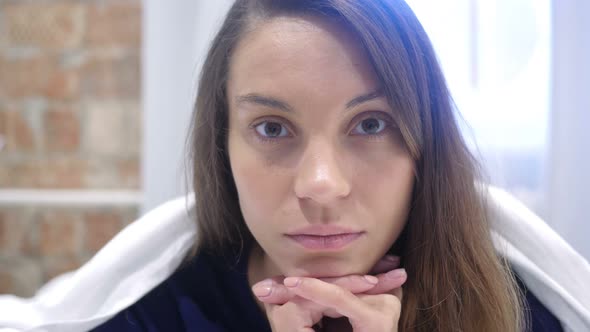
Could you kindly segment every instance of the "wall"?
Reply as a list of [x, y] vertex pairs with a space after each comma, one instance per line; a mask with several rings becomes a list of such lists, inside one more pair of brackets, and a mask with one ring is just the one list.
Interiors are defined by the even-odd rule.
[[76, 1], [62, 0], [30, 1], [0, 0], [0, 293], [13, 293], [24, 296], [31, 295], [43, 283], [56, 274], [75, 268], [87, 260], [124, 225], [135, 219], [139, 205], [141, 133], [140, 88], [141, 0], [96, 0]]
[[590, 74], [590, 56], [590, 22], [587, 18], [590, 13], [590, 2], [575, 0], [553, 1], [552, 10], [553, 14], [552, 91], [552, 115], [550, 125], [550, 171], [548, 183], [548, 191], [550, 196], [548, 200], [549, 218], [552, 226], [565, 237], [572, 246], [588, 259], [590, 259], [590, 243], [588, 239], [590, 232]]

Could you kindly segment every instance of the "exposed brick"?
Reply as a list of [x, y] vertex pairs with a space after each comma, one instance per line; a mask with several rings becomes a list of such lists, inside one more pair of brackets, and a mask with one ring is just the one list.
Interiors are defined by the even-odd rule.
[[0, 75], [0, 97], [11, 98], [19, 98], [42, 95], [42, 91], [49, 77], [52, 66], [47, 58], [36, 57], [30, 58], [8, 58], [0, 56], [0, 71], [3, 75]]
[[37, 162], [33, 160], [21, 160], [17, 161], [2, 161], [0, 169], [0, 187], [26, 188], [37, 187], [41, 181], [42, 174], [41, 173], [41, 165]]
[[123, 228], [124, 228], [139, 218], [139, 210], [136, 208], [131, 207], [124, 210], [126, 211], [123, 214]]
[[64, 110], [58, 111], [52, 110], [45, 113], [44, 121], [45, 131], [45, 146], [51, 151], [76, 151], [80, 145], [80, 120], [77, 112], [69, 110]]
[[16, 47], [36, 47], [44, 49], [59, 50], [66, 48], [78, 47], [83, 39], [84, 31], [85, 7], [80, 3], [72, 1], [54, 1], [41, 3], [26, 1], [8, 3], [1, 8], [4, 17], [3, 26], [5, 45]]
[[0, 108], [0, 154], [5, 147], [8, 134], [8, 123], [7, 125], [8, 118], [7, 113], [3, 111], [1, 105]]
[[126, 152], [127, 156], [140, 156], [141, 154], [142, 141], [141, 140], [142, 136], [143, 114], [139, 105], [139, 103], [131, 103], [129, 106], [129, 111], [127, 120], [128, 126], [128, 138], [127, 136], [128, 141], [127, 148]]
[[[114, 189], [138, 189], [140, 185], [141, 112], [139, 107], [140, 85], [141, 0], [120, 0], [76, 1], [67, 0], [33, 1], [0, 0], [0, 188], [82, 189], [87, 188]], [[42, 283], [64, 272], [78, 268], [123, 227], [137, 218], [137, 208], [106, 207], [66, 208], [61, 207], [3, 206], [0, 210], [0, 292], [31, 297]]]
[[14, 274], [6, 269], [1, 268], [0, 266], [0, 294], [11, 294], [13, 293], [15, 289]]
[[84, 179], [88, 170], [87, 161], [82, 159], [55, 157], [57, 158], [29, 158], [21, 160], [0, 161], [0, 187], [25, 188], [40, 188], [71, 189], [84, 188]]
[[27, 151], [33, 151], [36, 147], [33, 127], [37, 115], [27, 112], [22, 109], [18, 109], [4, 110], [0, 109], [0, 134], [4, 138], [3, 147], [0, 151], [4, 153], [9, 153]]
[[[106, 188], [99, 182], [92, 182], [86, 180], [95, 176], [100, 176], [101, 172], [108, 172], [116, 174], [108, 170], [103, 170], [93, 164], [88, 160], [73, 156], [61, 156], [57, 155], [54, 157], [40, 157], [11, 160], [0, 160], [0, 187], [27, 188], [77, 189], [90, 187], [95, 188]], [[111, 181], [110, 188], [117, 188], [117, 181], [115, 178]]]
[[6, 223], [7, 215], [6, 217], [7, 211], [4, 211], [0, 210], [0, 250], [2, 253], [5, 249], [7, 243], [7, 239], [9, 235], [8, 233], [8, 229]]
[[120, 231], [123, 225], [121, 212], [116, 211], [97, 211], [93, 212], [89, 212], [84, 214], [85, 224], [85, 242], [84, 246], [87, 251], [92, 252], [96, 252], [99, 250]]
[[48, 98], [60, 100], [65, 99], [71, 99], [78, 96], [79, 92], [80, 82], [79, 77], [79, 73], [75, 70], [60, 70], [51, 73], [45, 86], [43, 90], [43, 94]]
[[82, 159], [74, 156], [64, 157], [57, 156], [49, 158], [42, 157], [12, 160], [0, 160], [0, 187], [26, 188], [73, 189], [91, 188], [96, 189], [138, 189], [140, 185], [139, 162], [138, 157], [133, 157], [131, 161], [126, 158], [120, 160], [116, 159], [110, 161], [99, 159]]
[[116, 189], [122, 188], [117, 174], [113, 169], [115, 162], [102, 156], [94, 155], [95, 154], [88, 149], [89, 154], [92, 154], [92, 157], [88, 159], [88, 168], [83, 180], [84, 186], [85, 188]]
[[[12, 176], [9, 172], [9, 169], [2, 163], [0, 163], [0, 187], [9, 187], [12, 182], [11, 180], [10, 180]], [[1, 150], [0, 153], [2, 153]]]
[[120, 180], [121, 187], [132, 189], [139, 189], [140, 187], [141, 176], [140, 171], [140, 161], [138, 156], [134, 158], [121, 160], [117, 162], [117, 168], [118, 176]]
[[86, 64], [82, 66], [81, 77], [81, 83], [82, 94], [87, 97], [100, 98], [109, 98], [138, 99], [140, 95], [140, 66], [139, 55], [135, 54], [104, 56], [99, 56], [88, 58]]
[[89, 4], [87, 26], [87, 45], [93, 47], [139, 47], [141, 36], [141, 1], [110, 1], [94, 2]]
[[34, 140], [32, 131], [30, 123], [24, 118], [22, 113], [13, 113], [11, 137], [14, 143], [16, 149], [23, 150], [34, 150]]
[[60, 64], [59, 58], [51, 56], [42, 56], [10, 58], [0, 56], [0, 92], [0, 97], [9, 98], [42, 97], [47, 97], [55, 99], [70, 99], [76, 96], [79, 92], [80, 83], [79, 82], [78, 72], [76, 67], [63, 68]]
[[87, 105], [86, 130], [86, 140], [88, 152], [97, 156], [127, 156], [131, 153], [138, 153], [138, 142], [139, 130], [136, 121], [134, 109], [138, 107], [138, 103], [104, 102], [95, 102]]
[[3, 211], [0, 211], [0, 253], [7, 255], [28, 255], [35, 254], [37, 250], [35, 241], [36, 229], [37, 224], [32, 222], [30, 215], [30, 210], [25, 208], [11, 208], [3, 207]]
[[84, 188], [84, 178], [87, 171], [88, 173], [88, 164], [86, 160], [71, 158], [57, 158], [55, 159], [48, 159], [43, 161], [43, 166], [41, 169], [41, 175], [39, 179], [39, 187], [47, 188]]
[[31, 256], [39, 252], [39, 223], [35, 222], [30, 218], [21, 222], [21, 228], [23, 231], [21, 234], [20, 240], [18, 244], [18, 249], [22, 255]]
[[123, 107], [117, 103], [92, 103], [87, 110], [87, 125], [86, 140], [88, 152], [96, 156], [114, 155], [118, 155], [122, 154], [122, 149], [125, 144], [125, 130], [124, 126], [125, 116], [125, 111]]
[[78, 229], [81, 223], [78, 215], [74, 212], [68, 212], [61, 210], [54, 210], [52, 211], [45, 211], [40, 214], [40, 225], [39, 242], [40, 254], [45, 257], [58, 256], [75, 256], [79, 251], [79, 233]]
[[40, 264], [37, 260], [24, 257], [2, 257], [0, 260], [0, 293], [5, 293], [12, 294], [23, 297], [31, 297], [42, 284], [42, 276]]
[[[133, 170], [135, 167], [131, 161], [127, 164], [129, 159], [138, 159], [139, 157], [110, 158], [98, 157], [89, 159], [88, 160], [88, 168], [83, 180], [84, 180], [84, 188], [117, 189], [135, 189], [139, 188], [139, 174]], [[137, 170], [139, 167], [137, 164]]]
[[44, 260], [43, 265], [43, 282], [45, 283], [59, 275], [63, 274], [67, 272], [75, 270], [81, 266], [85, 262], [81, 259], [73, 256], [63, 257], [49, 258]]

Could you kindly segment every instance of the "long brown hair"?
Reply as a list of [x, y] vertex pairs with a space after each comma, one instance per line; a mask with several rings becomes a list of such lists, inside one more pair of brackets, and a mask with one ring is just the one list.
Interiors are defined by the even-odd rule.
[[400, 331], [520, 331], [524, 328], [522, 304], [518, 290], [506, 261], [496, 254], [491, 240], [484, 202], [476, 184], [480, 177], [479, 167], [466, 145], [459, 130], [451, 98], [429, 39], [411, 9], [402, 0], [237, 0], [230, 10], [210, 49], [202, 70], [189, 140], [193, 175], [198, 233], [193, 255], [199, 250], [218, 252], [238, 252], [255, 241], [246, 226], [241, 213], [227, 153], [228, 103], [226, 93], [229, 62], [239, 40], [259, 22], [276, 15], [315, 15], [337, 20], [351, 29], [359, 38], [380, 81], [384, 94], [393, 108], [399, 111], [397, 121], [407, 146], [416, 164], [416, 180], [409, 218], [402, 237], [396, 244], [410, 279], [405, 283]]

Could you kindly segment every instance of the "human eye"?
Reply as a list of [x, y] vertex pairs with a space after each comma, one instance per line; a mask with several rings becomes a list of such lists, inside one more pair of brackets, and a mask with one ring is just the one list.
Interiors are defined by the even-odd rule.
[[289, 137], [289, 132], [286, 127], [286, 126], [277, 121], [266, 120], [253, 125], [253, 127], [256, 132], [258, 138], [263, 141], [272, 141], [278, 139], [282, 137]]
[[378, 136], [380, 135], [391, 126], [392, 121], [390, 117], [386, 115], [376, 114], [379, 113], [384, 113], [382, 112], [373, 113], [366, 115], [356, 124], [351, 133], [354, 135], [369, 136]]

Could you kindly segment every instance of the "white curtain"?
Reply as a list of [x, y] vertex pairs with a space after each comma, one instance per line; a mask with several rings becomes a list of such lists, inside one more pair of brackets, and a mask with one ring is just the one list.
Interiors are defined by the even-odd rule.
[[590, 13], [590, 2], [583, 0], [494, 0], [448, 0], [443, 2], [434, 0], [407, 0], [421, 20], [434, 43], [459, 111], [465, 120], [464, 133], [471, 140], [474, 150], [483, 161], [492, 183], [508, 190], [544, 219], [576, 249], [590, 259], [590, 208], [590, 155], [590, 24], [586, 18]]
[[[583, 19], [590, 15], [590, 2], [586, 0], [560, 0], [553, 3], [549, 0], [407, 0], [419, 17], [433, 41], [464, 123], [464, 133], [484, 163], [492, 183], [510, 191], [542, 217], [585, 257], [590, 258], [590, 243], [586, 239], [590, 234], [590, 155], [590, 21]], [[191, 114], [199, 67], [209, 44], [232, 0], [203, 1], [183, 0], [173, 4], [156, 0], [144, 0], [143, 98], [145, 115], [144, 124], [143, 185], [145, 196], [143, 211], [147, 211], [168, 199], [185, 193], [183, 164], [186, 129]]]
[[590, 261], [590, 89], [590, 22], [588, 18], [590, 14], [590, 0], [555, 0], [552, 7], [553, 14], [552, 81], [550, 128], [549, 162], [547, 206], [549, 207], [547, 216], [553, 226], [579, 251]]
[[146, 212], [168, 200], [186, 193], [184, 164], [185, 154], [185, 138], [191, 114], [198, 80], [199, 68], [209, 45], [232, 2], [231, 0], [200, 1], [190, 0], [181, 0], [172, 2], [157, 0], [143, 0], [143, 41], [142, 96], [144, 116], [142, 166], [142, 186], [144, 197], [142, 212]]

